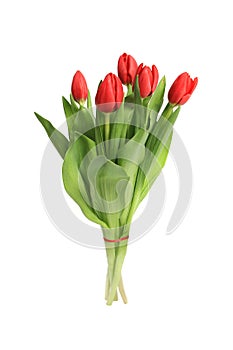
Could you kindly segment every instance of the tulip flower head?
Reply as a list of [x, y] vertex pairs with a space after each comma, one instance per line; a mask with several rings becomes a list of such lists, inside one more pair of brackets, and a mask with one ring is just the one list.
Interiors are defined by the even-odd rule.
[[198, 79], [197, 77], [194, 79], [190, 78], [190, 76], [187, 72], [183, 72], [185, 73], [180, 74], [173, 83], [168, 93], [168, 99], [171, 104], [178, 105], [182, 105], [186, 103], [191, 96], [198, 83]]
[[77, 71], [74, 76], [73, 79], [71, 89], [72, 94], [74, 99], [78, 102], [82, 104], [87, 99], [88, 95], [88, 89], [87, 84], [85, 78], [81, 72], [79, 71]]
[[108, 113], [112, 112], [118, 109], [119, 109], [124, 97], [123, 87], [121, 82], [119, 78], [114, 74], [112, 73], [108, 73], [105, 78], [100, 84], [98, 88], [97, 93], [95, 98], [95, 102], [98, 109], [103, 112]]
[[125, 53], [121, 55], [118, 61], [118, 75], [122, 83], [125, 85], [133, 84], [133, 83], [135, 80], [136, 75], [138, 66], [136, 60], [130, 55], [128, 55]]
[[137, 73], [138, 77], [138, 81], [140, 92], [141, 97], [144, 98], [149, 96], [155, 91], [158, 81], [159, 76], [158, 71], [155, 65], [154, 64], [150, 70], [150, 67], [146, 66], [143, 67], [143, 63], [141, 63], [138, 68]]

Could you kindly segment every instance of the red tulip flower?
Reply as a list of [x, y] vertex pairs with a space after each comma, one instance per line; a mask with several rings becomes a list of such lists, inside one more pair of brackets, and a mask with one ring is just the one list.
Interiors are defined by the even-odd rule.
[[170, 103], [173, 104], [177, 105], [182, 105], [186, 103], [191, 96], [198, 83], [198, 78], [196, 77], [195, 79], [191, 79], [188, 73], [184, 72], [185, 73], [180, 74], [177, 78], [173, 83], [168, 93], [168, 98]]
[[77, 71], [74, 76], [73, 78], [71, 90], [73, 97], [76, 101], [83, 103], [87, 98], [88, 96], [88, 89], [87, 84], [85, 78], [81, 72], [79, 71]]
[[123, 100], [124, 96], [123, 88], [122, 84], [120, 80], [115, 74], [111, 73], [109, 73], [101, 83], [98, 88], [98, 90], [95, 98], [95, 102], [98, 109], [103, 112], [108, 113], [112, 112], [118, 109], [120, 106]]
[[122, 83], [126, 85], [130, 84], [134, 84], [133, 83], [135, 80], [136, 75], [138, 66], [136, 60], [130, 55], [128, 55], [125, 53], [121, 55], [118, 61], [118, 75]]
[[137, 71], [140, 94], [142, 98], [144, 98], [151, 95], [155, 90], [157, 85], [159, 76], [158, 71], [155, 65], [153, 65], [151, 70], [147, 65], [143, 67], [143, 63], [141, 64], [140, 64]]

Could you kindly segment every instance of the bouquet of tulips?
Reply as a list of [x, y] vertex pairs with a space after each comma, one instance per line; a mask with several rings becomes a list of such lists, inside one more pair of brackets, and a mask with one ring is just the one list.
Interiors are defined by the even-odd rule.
[[78, 70], [73, 78], [69, 102], [63, 96], [62, 100], [67, 123], [69, 140], [46, 119], [35, 112], [36, 116], [45, 129], [55, 147], [63, 159], [62, 175], [65, 189], [70, 196], [79, 206], [86, 217], [101, 226], [106, 249], [108, 265], [105, 297], [109, 306], [118, 298], [118, 290], [125, 304], [127, 300], [122, 279], [122, 267], [126, 253], [131, 223], [135, 212], [139, 205], [145, 197], [165, 164], [172, 138], [174, 124], [179, 114], [182, 105], [187, 102], [196, 87], [198, 79], [191, 79], [188, 73], [183, 73], [174, 81], [168, 93], [168, 101], [161, 113], [164, 99], [166, 81], [164, 76], [159, 82], [159, 75], [155, 64], [151, 68], [142, 64], [138, 65], [133, 57], [125, 53], [119, 57], [118, 66], [118, 76], [112, 73], [107, 74], [103, 81], [100, 81], [95, 98], [95, 108], [92, 104], [86, 81], [82, 73]]

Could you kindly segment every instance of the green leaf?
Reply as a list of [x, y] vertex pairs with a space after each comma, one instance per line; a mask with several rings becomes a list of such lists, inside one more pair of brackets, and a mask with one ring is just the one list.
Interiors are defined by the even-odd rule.
[[142, 105], [135, 103], [133, 107], [133, 116], [131, 119], [131, 126], [128, 127], [128, 131], [127, 135], [129, 139], [131, 139], [139, 129], [143, 129], [148, 130], [148, 119], [150, 111], [145, 107]]
[[164, 96], [166, 85], [166, 80], [165, 75], [160, 81], [156, 89], [152, 95], [148, 104], [147, 108], [151, 111], [149, 117], [149, 130], [153, 130], [154, 127], [157, 119], [158, 114], [163, 104]]
[[103, 113], [97, 109], [96, 112], [96, 118], [95, 123], [96, 121], [95, 134], [95, 139], [97, 147], [97, 153], [98, 155], [102, 155], [105, 153], [104, 146], [103, 141], [104, 143], [104, 124], [105, 118], [104, 113]]
[[72, 94], [70, 94], [70, 98], [71, 106], [73, 113], [74, 114], [78, 112], [79, 110], [79, 108], [75, 100], [74, 99]]
[[131, 94], [126, 96], [125, 98], [125, 102], [128, 103], [134, 103], [134, 94], [133, 93]]
[[171, 131], [171, 132], [167, 139], [165, 143], [161, 142], [159, 144], [157, 151], [149, 169], [146, 177], [146, 181], [144, 183], [143, 189], [141, 193], [141, 200], [140, 198], [141, 202], [150, 189], [154, 182], [160, 174], [166, 162], [170, 147], [173, 133], [173, 131]]
[[69, 142], [65, 136], [58, 130], [46, 119], [39, 115], [38, 113], [34, 112], [35, 115], [44, 128], [51, 141], [63, 159], [64, 159], [66, 153], [68, 148], [69, 148]]
[[70, 196], [80, 207], [85, 216], [90, 220], [96, 223], [101, 225], [103, 227], [107, 227], [105, 223], [99, 218], [92, 206], [92, 200], [90, 197], [90, 189], [88, 185], [88, 182], [86, 173], [89, 165], [94, 158], [95, 160], [96, 154], [95, 143], [84, 135], [80, 135], [79, 137], [73, 144], [69, 149], [64, 160], [62, 171], [64, 186], [67, 192]]
[[148, 109], [153, 110], [157, 113], [159, 113], [163, 103], [164, 96], [166, 84], [166, 80], [165, 75], [160, 81], [153, 94], [152, 95], [147, 107]]
[[133, 199], [129, 213], [127, 217], [127, 222], [130, 223], [132, 219], [133, 215], [141, 201], [142, 201], [150, 189], [156, 179], [159, 175], [161, 171], [165, 164], [169, 150], [172, 138], [172, 125], [166, 118], [160, 117], [159, 121], [157, 122], [154, 130], [152, 134], [150, 134], [146, 143], [146, 151], [145, 156], [143, 161], [140, 165], [137, 176]]
[[168, 120], [169, 120], [169, 122], [173, 125], [174, 125], [180, 112], [181, 108], [181, 106], [179, 106], [171, 115]]
[[172, 139], [173, 133], [173, 126], [179, 114], [181, 107], [179, 107], [174, 111], [173, 111], [168, 120], [166, 118], [160, 117], [159, 121], [157, 124], [157, 129], [155, 129], [154, 134], [150, 137], [148, 141], [147, 148], [151, 153], [145, 157], [145, 162], [142, 166], [146, 174], [146, 177], [144, 183], [140, 201], [142, 201], [150, 189], [154, 182], [161, 172], [166, 162], [170, 147]]
[[71, 106], [71, 105], [63, 95], [62, 98], [63, 106], [66, 118], [68, 119], [73, 116], [73, 112]]
[[143, 104], [143, 101], [140, 94], [140, 90], [139, 86], [138, 75], [136, 77], [134, 88], [135, 103], [141, 105]]
[[[107, 159], [102, 167], [99, 170], [97, 178], [97, 190], [104, 200], [108, 202], [108, 209], [111, 202], [118, 200], [121, 202], [122, 200], [118, 194], [119, 192], [117, 186], [121, 185], [121, 188], [126, 186], [128, 182], [129, 178], [127, 174], [123, 168], [118, 165]], [[115, 203], [113, 207], [115, 212], [121, 211]], [[124, 204], [124, 198], [123, 201]]]
[[145, 179], [141, 196], [141, 201], [145, 197], [155, 180], [159, 175], [161, 171], [165, 164], [171, 143], [173, 131], [173, 126], [166, 118], [160, 117], [159, 121], [157, 122], [156, 127], [154, 131], [150, 136], [146, 145], [147, 150], [145, 159], [141, 166], [141, 170], [145, 173]]
[[92, 195], [93, 202], [98, 209], [98, 212], [101, 218], [112, 228], [119, 227], [119, 219], [123, 210], [128, 203], [129, 198], [128, 194], [128, 190], [129, 178], [127, 174], [123, 168], [109, 160], [104, 156], [100, 156], [92, 162], [89, 168], [88, 175], [89, 180], [92, 185], [93, 190]]
[[76, 113], [73, 124], [73, 132], [75, 133], [77, 132], [81, 134], [85, 134], [88, 137], [94, 141], [95, 141], [95, 132], [94, 128], [95, 126], [94, 119], [89, 110], [85, 108], [82, 108]]
[[122, 147], [120, 149], [117, 156], [119, 164], [124, 167], [129, 176], [131, 171], [130, 169], [133, 165], [133, 167], [138, 167], [143, 160], [145, 155], [145, 147], [144, 145], [148, 136], [148, 133], [141, 129], [139, 129], [136, 133], [132, 139], [131, 139]]
[[126, 143], [126, 136], [132, 117], [134, 110], [134, 109], [131, 105], [122, 103], [120, 108], [117, 111], [110, 114], [110, 125], [109, 156], [110, 159], [116, 159], [120, 147]]
[[[129, 206], [125, 208], [125, 209], [121, 216], [121, 224], [123, 225], [126, 223], [134, 201], [135, 201], [135, 196], [137, 195], [136, 191], [138, 183], [137, 178], [140, 164], [143, 162], [145, 155], [145, 146], [144, 146], [148, 136], [147, 132], [141, 129], [139, 129], [136, 133], [134, 137], [127, 142], [119, 151], [118, 156], [118, 164], [122, 166], [125, 170], [130, 179], [130, 183], [128, 187], [128, 191], [130, 191], [130, 186], [132, 187], [132, 191], [131, 195], [132, 200]], [[132, 196], [133, 192], [133, 198]]]
[[62, 97], [62, 99], [64, 111], [66, 118], [68, 128], [69, 136], [70, 141], [73, 142], [73, 129], [74, 115], [73, 110], [70, 103], [64, 98], [66, 97]]
[[143, 99], [143, 106], [147, 107], [149, 102], [151, 98], [151, 96], [149, 96]]

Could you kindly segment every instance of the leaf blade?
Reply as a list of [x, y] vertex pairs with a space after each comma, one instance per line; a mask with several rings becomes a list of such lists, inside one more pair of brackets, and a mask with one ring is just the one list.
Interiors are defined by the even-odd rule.
[[34, 112], [35, 115], [39, 122], [41, 123], [45, 130], [48, 136], [60, 155], [64, 160], [64, 158], [66, 153], [69, 147], [69, 142], [65, 136], [58, 130], [54, 127], [50, 121], [44, 118], [40, 115], [38, 113]]
[[95, 211], [91, 205], [90, 198], [85, 196], [89, 194], [85, 193], [87, 186], [85, 182], [81, 173], [81, 165], [86, 167], [88, 163], [88, 159], [87, 160], [87, 164], [82, 163], [84, 158], [90, 156], [90, 160], [96, 156], [95, 147], [95, 143], [84, 135], [80, 135], [80, 136], [72, 145], [69, 149], [64, 160], [62, 170], [62, 175], [64, 186], [66, 191], [69, 195], [79, 206], [86, 217], [90, 220], [102, 226], [103, 227], [107, 227], [105, 223], [98, 217]]
[[154, 110], [158, 114], [162, 106], [163, 102], [166, 85], [166, 79], [164, 75], [160, 81], [151, 97], [150, 101], [148, 103], [147, 109]]
[[73, 131], [74, 115], [73, 110], [71, 106], [71, 105], [66, 98], [62, 96], [62, 99], [63, 107], [66, 118], [67, 125], [69, 134], [69, 138], [72, 143], [73, 141]]

